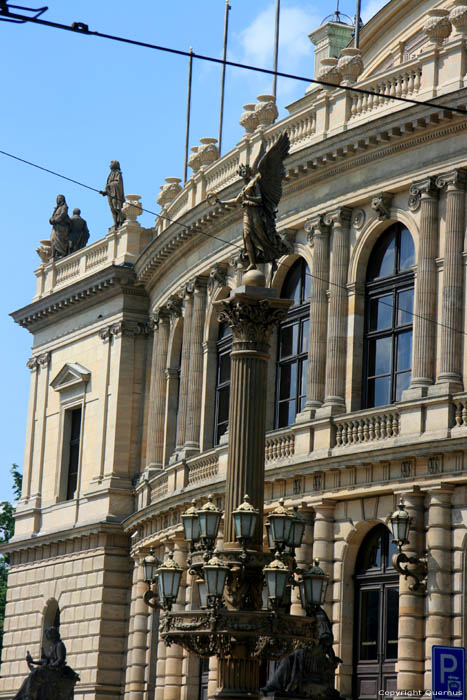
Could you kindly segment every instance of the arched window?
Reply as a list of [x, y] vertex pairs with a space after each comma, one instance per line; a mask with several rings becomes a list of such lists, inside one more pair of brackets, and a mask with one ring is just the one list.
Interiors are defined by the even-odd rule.
[[370, 256], [367, 274], [366, 291], [364, 403], [366, 407], [385, 405], [401, 400], [402, 392], [409, 387], [411, 378], [414, 287], [414, 274], [411, 268], [415, 262], [415, 251], [412, 237], [407, 228], [400, 224], [395, 224], [386, 231], [377, 242]]
[[229, 417], [229, 407], [230, 389], [231, 367], [232, 332], [230, 327], [225, 324], [221, 324], [219, 328], [219, 332], [217, 344], [217, 364], [216, 387], [214, 445], [219, 444], [220, 439], [227, 429]]
[[287, 274], [282, 288], [281, 297], [290, 299], [294, 301], [285, 321], [280, 324], [278, 338], [278, 350], [276, 404], [276, 427], [283, 427], [294, 423], [296, 414], [303, 409], [306, 399], [306, 381], [308, 354], [309, 328], [309, 300], [311, 289], [311, 278], [308, 267], [304, 259], [300, 258], [292, 266]]
[[378, 525], [369, 532], [362, 542], [357, 559], [355, 574], [355, 597], [354, 682], [354, 697], [362, 700], [380, 697], [379, 691], [395, 691], [397, 686], [395, 667], [398, 649], [399, 575], [392, 565], [392, 557], [397, 551], [397, 547], [393, 544], [389, 530], [383, 525]]

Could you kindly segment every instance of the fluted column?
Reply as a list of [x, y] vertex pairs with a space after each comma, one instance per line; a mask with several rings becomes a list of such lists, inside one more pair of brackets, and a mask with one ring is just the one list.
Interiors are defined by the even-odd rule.
[[324, 406], [334, 412], [345, 411], [345, 384], [347, 333], [347, 288], [349, 255], [350, 251], [349, 233], [352, 209], [346, 207], [342, 207], [325, 215], [325, 223], [332, 226], [332, 255], [330, 267], [329, 294], [329, 306], [326, 353], [325, 388], [325, 399]]
[[135, 560], [133, 575], [130, 615], [130, 623], [125, 684], [125, 700], [144, 700], [146, 688], [146, 659], [149, 609], [143, 599], [146, 588], [144, 577], [143, 568], [140, 564], [139, 560]]
[[183, 336], [181, 358], [180, 376], [179, 399], [177, 417], [176, 448], [177, 450], [183, 447], [185, 441], [189, 387], [189, 375], [192, 325], [193, 299], [193, 286], [189, 282], [184, 289], [184, 311]]
[[450, 645], [452, 635], [451, 624], [452, 608], [451, 604], [452, 596], [452, 557], [451, 502], [453, 487], [442, 486], [430, 490], [427, 495], [426, 504], [428, 510], [426, 544], [428, 564], [427, 587], [427, 602], [425, 632], [425, 688], [429, 688], [431, 680], [431, 649], [433, 645]]
[[191, 327], [190, 344], [189, 385], [186, 427], [185, 450], [199, 451], [202, 399], [203, 361], [203, 340], [206, 306], [207, 279], [198, 277], [194, 283], [194, 290], [193, 311]]
[[[267, 388], [267, 365], [270, 335], [274, 326], [285, 317], [291, 301], [275, 298], [276, 291], [259, 287], [242, 286], [232, 292], [229, 298], [214, 303], [219, 310], [219, 322], [226, 322], [232, 327], [233, 341], [231, 356], [231, 375], [229, 417], [229, 441], [227, 475], [226, 480], [225, 543], [227, 547], [236, 545], [232, 511], [242, 503], [245, 493], [249, 495], [253, 504], [259, 511], [259, 523], [263, 522], [265, 439]], [[262, 528], [258, 527], [251, 546], [262, 549]]]
[[305, 225], [308, 235], [308, 243], [313, 245], [312, 282], [310, 301], [310, 322], [308, 352], [307, 387], [306, 402], [303, 414], [307, 417], [313, 417], [315, 410], [323, 404], [325, 392], [326, 344], [328, 308], [327, 292], [329, 287], [329, 237], [330, 227], [324, 222], [324, 217], [320, 215], [312, 219]]
[[[332, 596], [333, 567], [334, 553], [334, 515], [336, 502], [331, 500], [326, 499], [314, 505], [315, 515], [313, 540], [313, 559], [318, 559], [320, 566], [329, 577], [328, 596]], [[327, 612], [330, 612], [329, 607]]]
[[433, 385], [435, 372], [436, 318], [436, 260], [438, 249], [438, 191], [435, 185], [435, 178], [429, 177], [423, 180], [414, 182], [410, 188], [409, 208], [414, 210], [420, 206], [420, 227], [415, 294], [415, 308], [413, 340], [413, 358], [411, 384], [410, 388], [404, 397], [411, 398], [418, 396], [426, 395], [428, 386]]
[[166, 396], [166, 374], [167, 356], [170, 328], [170, 318], [167, 310], [161, 306], [154, 314], [154, 335], [151, 372], [150, 399], [148, 414], [146, 463], [148, 469], [161, 468], [163, 464], [164, 431]]
[[440, 367], [437, 384], [442, 385], [447, 392], [463, 391], [462, 370], [463, 348], [462, 344], [463, 280], [463, 261], [462, 254], [464, 246], [465, 224], [465, 193], [467, 174], [466, 169], [457, 169], [439, 176], [436, 183], [439, 188], [446, 188], [446, 224], [444, 254], [441, 325], [440, 330]]
[[[424, 640], [424, 613], [425, 599], [423, 594], [411, 591], [408, 587], [413, 583], [413, 579], [400, 576], [399, 583], [398, 673], [397, 680], [397, 690], [424, 690], [424, 661], [425, 657]], [[404, 552], [409, 556], [419, 556], [425, 551], [424, 520], [424, 503], [425, 493], [418, 490], [401, 493], [407, 512], [411, 518], [411, 525], [408, 545], [404, 547]]]
[[[302, 544], [295, 552], [295, 556], [297, 564], [300, 568], [305, 568], [312, 563], [313, 559], [312, 553], [313, 545], [313, 516], [312, 512], [302, 512], [301, 510], [300, 514], [307, 522], [303, 539]], [[306, 614], [301, 604], [301, 599], [298, 587], [292, 587], [291, 596], [291, 614], [302, 616]]]
[[[183, 663], [183, 648], [176, 644], [167, 647], [165, 665], [165, 680], [163, 700], [180, 700], [182, 679]], [[182, 539], [175, 539], [173, 551], [175, 561], [186, 570], [186, 565], [187, 543]], [[179, 590], [177, 601], [173, 606], [173, 612], [185, 611], [186, 571]]]

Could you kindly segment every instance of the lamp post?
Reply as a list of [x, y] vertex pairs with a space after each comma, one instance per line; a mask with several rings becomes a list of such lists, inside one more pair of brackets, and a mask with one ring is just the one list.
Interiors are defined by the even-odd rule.
[[401, 550], [403, 546], [409, 544], [408, 536], [411, 524], [411, 519], [405, 508], [402, 497], [396, 509], [389, 518], [391, 529], [393, 536], [393, 542], [398, 546], [398, 551], [393, 557], [392, 564], [397, 571], [406, 578], [412, 577], [415, 582], [409, 585], [409, 590], [420, 593], [424, 593], [425, 589], [424, 580], [427, 574], [427, 563], [425, 557], [409, 556]]

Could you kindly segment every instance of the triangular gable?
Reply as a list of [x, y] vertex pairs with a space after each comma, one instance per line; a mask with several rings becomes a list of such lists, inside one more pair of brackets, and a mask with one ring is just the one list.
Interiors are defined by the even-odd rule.
[[66, 363], [55, 377], [50, 384], [54, 390], [59, 391], [83, 384], [87, 383], [91, 377], [91, 372], [81, 365], [77, 363]]

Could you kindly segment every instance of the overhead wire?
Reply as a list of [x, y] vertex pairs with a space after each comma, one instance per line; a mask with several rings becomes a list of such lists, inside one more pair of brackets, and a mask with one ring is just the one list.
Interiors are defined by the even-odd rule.
[[215, 63], [223, 65], [266, 74], [274, 77], [280, 77], [347, 91], [375, 97], [438, 109], [444, 109], [467, 116], [467, 109], [460, 107], [447, 106], [437, 102], [417, 100], [403, 96], [389, 95], [362, 88], [346, 85], [337, 85], [331, 82], [251, 65], [227, 60], [197, 53], [128, 38], [97, 31], [91, 30], [85, 22], [73, 22], [71, 26], [39, 18], [38, 16], [30, 17], [10, 12], [7, 4], [0, 4], [0, 21], [5, 20], [10, 21], [15, 20], [24, 23], [31, 23], [67, 31], [74, 33], [97, 37], [181, 56]]
[[[181, 227], [188, 231], [197, 233], [216, 240], [228, 246], [231, 246], [243, 250], [243, 246], [208, 233], [195, 225], [194, 227], [190, 227], [165, 215], [159, 214], [138, 204], [138, 208], [143, 212], [149, 213], [157, 218], [167, 221], [170, 223]], [[86, 184], [28, 160], [2, 150], [0, 150], [1, 154], [38, 169], [97, 193], [102, 194], [101, 190]], [[467, 335], [467, 331], [460, 330], [438, 321], [425, 317], [410, 310], [398, 307], [398, 311], [405, 313], [411, 316], [462, 335]], [[347, 287], [327, 279], [322, 278], [310, 272], [306, 272], [310, 277], [329, 285], [343, 290], [347, 292]], [[393, 305], [378, 299], [378, 302], [393, 309]], [[356, 296], [360, 296], [364, 297], [366, 293], [356, 291]]]

